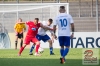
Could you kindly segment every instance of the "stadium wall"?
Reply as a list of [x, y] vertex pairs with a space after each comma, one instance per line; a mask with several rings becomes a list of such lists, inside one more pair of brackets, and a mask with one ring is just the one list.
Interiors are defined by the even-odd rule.
[[[94, 32], [98, 31], [96, 30], [97, 28], [98, 30], [99, 29], [100, 32], [100, 23], [99, 23], [98, 24], [98, 28], [97, 27], [96, 22], [96, 0], [62, 0], [59, 2], [63, 3], [68, 2], [69, 4], [69, 11], [71, 15], [72, 15], [75, 22], [75, 28], [76, 32]], [[8, 31], [9, 32], [14, 32], [13, 28], [14, 22], [15, 24], [16, 18], [17, 18], [15, 14], [17, 13], [8, 13], [6, 14], [5, 15], [0, 17], [1, 24], [2, 23], [4, 23], [6, 28]], [[48, 19], [49, 15], [46, 13], [49, 13], [49, 9], [43, 10], [43, 14], [45, 11], [46, 15], [45, 16], [47, 17], [37, 16], [40, 14], [36, 13], [42, 10], [41, 9], [39, 10], [35, 10], [34, 14], [32, 11], [25, 13], [27, 12], [21, 13], [19, 13], [19, 17], [22, 18], [23, 18], [24, 21], [27, 21], [29, 17], [32, 21], [35, 17], [39, 17], [41, 21], [42, 18]], [[40, 0], [38, 0], [34, 1], [30, 2], [32, 1], [19, 1], [19, 3], [27, 3], [25, 2], [31, 3], [29, 2], [33, 3], [33, 2], [37, 3], [38, 2], [36, 1], [41, 2]], [[99, 22], [100, 22], [100, 0], [98, 0], [98, 7], [99, 5], [98, 12], [99, 13], [98, 16], [99, 16], [98, 19], [99, 17]], [[6, 1], [3, 3], [13, 3], [11, 2], [16, 3], [16, 1], [14, 0], [12, 1]], [[51, 1], [53, 0], [45, 0], [47, 1], [42, 1], [46, 3], [47, 2], [55, 2], [53, 1], [57, 2], [55, 0]], [[9, 26], [5, 24], [5, 23], [9, 23]], [[1, 16], [3, 14], [1, 13], [0, 13]], [[31, 19], [30, 17], [34, 17], [32, 18]], [[30, 16], [28, 15], [31, 14]]]
[[[94, 45], [94, 48], [98, 48], [99, 47], [100, 49], [100, 44], [97, 44], [97, 42], [100, 43], [99, 40], [100, 42], [99, 38], [100, 34], [99, 36], [100, 33], [98, 32], [96, 32], [97, 27], [96, 22], [96, 0], [60, 0], [61, 4], [62, 3], [68, 2], [69, 4], [70, 9], [69, 7], [69, 9], [70, 13], [73, 17], [75, 24], [75, 32], [76, 30], [75, 37], [77, 39], [73, 39], [73, 44], [71, 43], [71, 47], [73, 45], [73, 47], [71, 48], [75, 48], [75, 46], [78, 48], [86, 48], [86, 45], [89, 45], [88, 48], [93, 48]], [[13, 13], [7, 14], [7, 17], [4, 18], [6, 18], [5, 21], [2, 22], [6, 23], [10, 23], [6, 25], [5, 26], [7, 30], [8, 30], [11, 41], [11, 48], [12, 48], [16, 47], [14, 45], [14, 40], [15, 36], [13, 28], [14, 24], [15, 24], [16, 18], [12, 18], [11, 15], [15, 14]], [[98, 11], [99, 15], [98, 13], [99, 18], [98, 16], [99, 19], [98, 28], [100, 32], [100, 0], [98, 0], [98, 6], [99, 6]], [[34, 1], [19, 1], [19, 3], [40, 3], [41, 1], [42, 0], [38, 0]], [[54, 3], [58, 1], [52, 0], [45, 0], [47, 1], [43, 1], [43, 3], [49, 3], [47, 2], [51, 3]], [[28, 14], [22, 13], [19, 14], [23, 16], [19, 16], [24, 19], [25, 22], [27, 18], [27, 17], [24, 16]], [[42, 41], [41, 45], [42, 47], [47, 48], [49, 47], [47, 42], [45, 45]], [[57, 41], [55, 41], [54, 46], [54, 48], [59, 48], [59, 45]], [[17, 3], [16, 1], [6, 1], [3, 3]], [[90, 43], [85, 41], [87, 40], [85, 39], [87, 39], [91, 42]], [[0, 18], [0, 21], [2, 21], [2, 18]], [[4, 2], [0, 1], [0, 3], [2, 3]], [[31, 46], [26, 47], [28, 48]], [[84, 47], [83, 45], [84, 43]], [[96, 41], [97, 40], [99, 41]], [[77, 44], [78, 43], [80, 44]]]

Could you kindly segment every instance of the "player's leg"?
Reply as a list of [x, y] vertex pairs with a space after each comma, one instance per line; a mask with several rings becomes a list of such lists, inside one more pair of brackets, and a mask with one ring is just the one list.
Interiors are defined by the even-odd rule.
[[31, 47], [29, 55], [33, 55], [33, 53], [32, 53], [35, 47], [35, 44], [33, 43], [32, 47]]
[[53, 45], [52, 41], [48, 35], [44, 35], [43, 37], [42, 35], [42, 41], [47, 42], [48, 40], [49, 43], [50, 55], [54, 55], [53, 50], [53, 48], [52, 43]]
[[20, 49], [18, 56], [19, 55], [20, 56], [24, 49], [27, 45], [28, 44], [24, 44]]
[[21, 38], [20, 47], [21, 48], [23, 44], [23, 33], [20, 34]]
[[17, 49], [18, 39], [19, 34], [17, 33], [15, 37], [15, 49]]
[[36, 43], [36, 49], [35, 54], [36, 56], [40, 56], [40, 53], [39, 55], [38, 50], [40, 46], [40, 42], [38, 40]]
[[20, 49], [23, 45], [23, 38], [21, 38], [20, 47]]
[[63, 36], [60, 36], [58, 37], [60, 46], [61, 47], [60, 50], [61, 58], [63, 55], [64, 49], [64, 45]]
[[48, 40], [49, 43], [50, 55], [55, 55], [53, 51], [53, 45], [51, 44], [53, 44], [51, 39]]
[[36, 48], [35, 55], [36, 56], [40, 56], [40, 53], [39, 55], [38, 50], [40, 46], [40, 41], [36, 38], [32, 38], [32, 42], [35, 43]]
[[65, 36], [64, 39], [64, 43], [65, 49], [63, 54], [63, 58], [66, 58], [64, 57], [68, 54], [70, 45], [70, 37], [69, 36]]
[[58, 39], [59, 39], [59, 43], [61, 48], [60, 49], [61, 58], [60, 59], [60, 63], [64, 63], [63, 55], [64, 51], [64, 43], [63, 36], [59, 36]]
[[20, 56], [24, 49], [29, 43], [30, 45], [30, 42], [32, 38], [26, 36], [24, 43], [24, 45], [20, 48], [19, 55]]
[[[33, 44], [30, 50], [30, 54], [28, 55], [33, 55], [33, 53], [32, 53], [34, 49], [35, 45], [36, 44]], [[41, 36], [37, 34], [36, 38], [40, 41], [41, 40]]]

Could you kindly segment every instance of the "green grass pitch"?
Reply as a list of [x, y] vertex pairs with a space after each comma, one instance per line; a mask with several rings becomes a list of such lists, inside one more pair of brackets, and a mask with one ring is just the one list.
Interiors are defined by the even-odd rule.
[[[87, 65], [82, 65], [82, 49], [70, 49], [70, 50], [66, 58], [67, 59], [65, 64], [60, 64], [60, 59], [59, 61], [60, 56], [59, 49], [54, 49], [55, 55], [49, 55], [49, 49], [44, 49], [44, 53], [41, 55], [43, 56], [37, 57], [33, 55], [31, 57], [29, 54], [29, 49], [25, 49], [21, 56], [18, 56], [17, 54], [19, 50], [9, 49], [3, 49], [1, 50], [0, 51], [0, 66], [89, 66]], [[94, 66], [100, 66], [100, 51], [99, 53], [99, 65], [91, 65]]]

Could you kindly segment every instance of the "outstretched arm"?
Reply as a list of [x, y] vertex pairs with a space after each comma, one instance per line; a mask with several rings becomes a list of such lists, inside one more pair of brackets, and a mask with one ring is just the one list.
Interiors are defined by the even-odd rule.
[[53, 29], [43, 25], [43, 24], [40, 23], [40, 27], [44, 28], [42, 29], [52, 30], [53, 32]]

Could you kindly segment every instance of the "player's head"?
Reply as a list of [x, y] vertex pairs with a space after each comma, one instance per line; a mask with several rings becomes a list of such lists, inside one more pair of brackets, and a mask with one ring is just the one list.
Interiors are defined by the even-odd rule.
[[52, 24], [53, 20], [52, 19], [48, 19], [48, 23], [46, 23], [50, 26]]
[[66, 9], [65, 11], [65, 6], [60, 6], [59, 12], [61, 13], [65, 13]]
[[20, 18], [19, 17], [18, 22], [22, 22], [22, 19]]
[[39, 18], [35, 18], [34, 21], [35, 24], [38, 24]]

